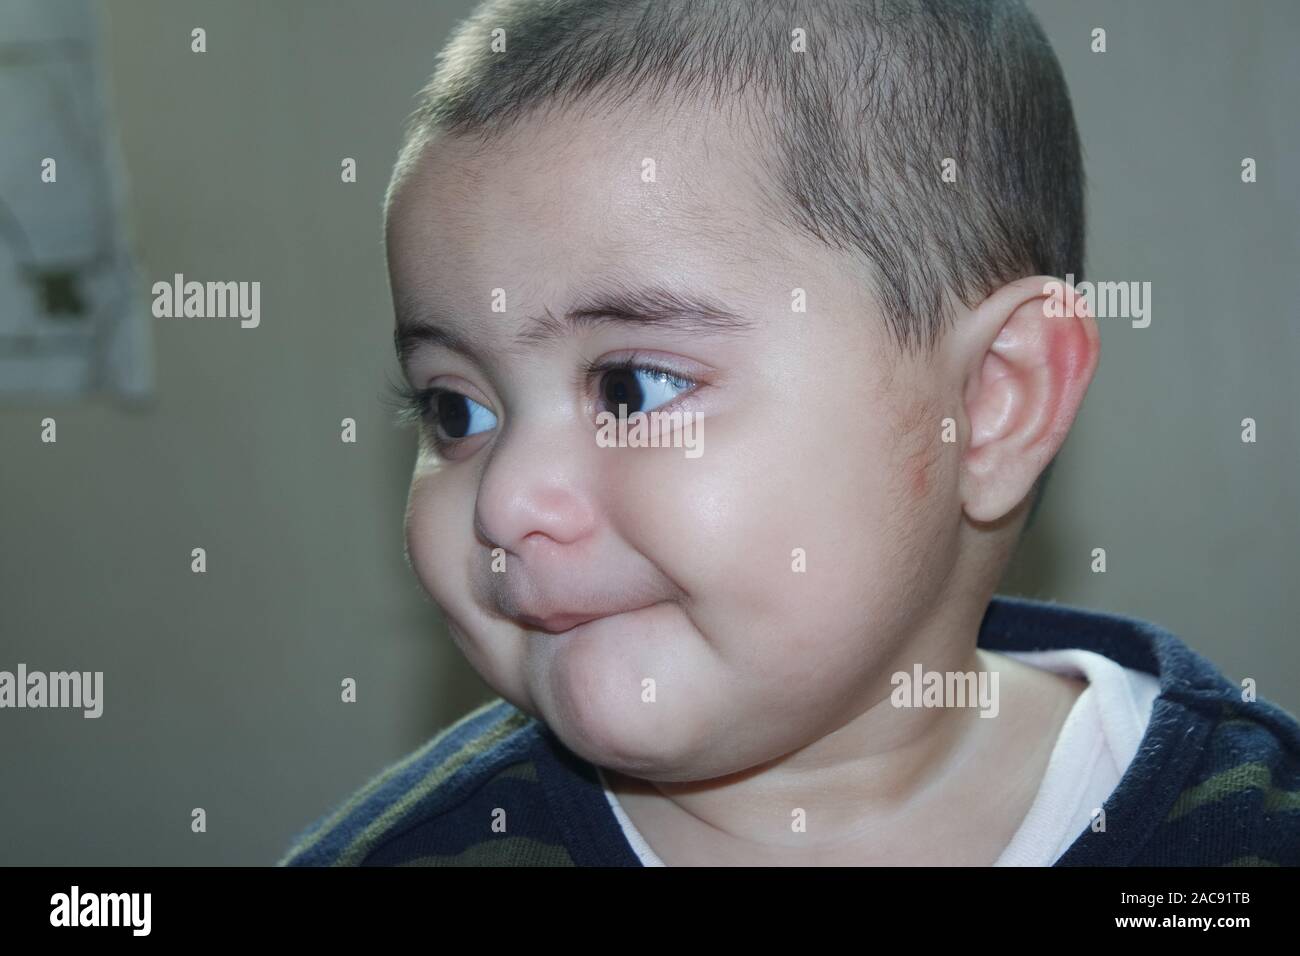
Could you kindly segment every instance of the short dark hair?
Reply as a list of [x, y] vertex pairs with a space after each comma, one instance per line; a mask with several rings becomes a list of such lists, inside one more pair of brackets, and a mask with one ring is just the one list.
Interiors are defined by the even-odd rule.
[[[760, 109], [748, 117], [771, 143], [770, 155], [761, 157], [779, 220], [863, 261], [889, 332], [900, 348], [933, 348], [954, 318], [953, 296], [971, 308], [1002, 284], [1029, 274], [1084, 276], [1083, 168], [1073, 112], [1060, 66], [1038, 22], [1018, 0], [487, 0], [453, 33], [411, 115], [385, 200], [385, 219], [394, 193], [433, 136], [477, 136], [485, 146], [530, 112], [591, 97], [611, 100], [647, 98], [673, 91], [729, 110], [743, 90]], [[492, 53], [493, 30], [503, 30], [508, 52]], [[792, 52], [793, 30], [805, 30], [806, 53]], [[955, 160], [956, 182], [941, 179], [941, 162]]]

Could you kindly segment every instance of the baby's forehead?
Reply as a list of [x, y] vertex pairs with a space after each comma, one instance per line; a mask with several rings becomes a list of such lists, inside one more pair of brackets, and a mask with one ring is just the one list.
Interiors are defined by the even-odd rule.
[[410, 178], [396, 193], [391, 219], [398, 240], [408, 233], [425, 242], [442, 232], [506, 248], [522, 238], [561, 245], [600, 243], [630, 255], [662, 243], [715, 246], [719, 254], [745, 256], [756, 242], [773, 239], [772, 250], [784, 248], [786, 240], [770, 210], [759, 164], [748, 133], [716, 111], [690, 107], [670, 108], [647, 105], [617, 107], [595, 104], [527, 116], [491, 138], [441, 136], [426, 147]]
[[492, 139], [443, 137], [429, 145], [410, 179], [394, 199], [387, 252], [395, 291], [453, 313], [477, 314], [489, 290], [503, 289], [516, 306], [561, 308], [584, 289], [622, 285], [688, 289], [719, 298], [757, 316], [808, 309], [862, 316], [873, 310], [862, 266], [790, 225], [774, 211], [750, 127], [738, 129], [732, 117], [704, 109], [627, 108], [622, 111], [591, 107], [529, 117]]

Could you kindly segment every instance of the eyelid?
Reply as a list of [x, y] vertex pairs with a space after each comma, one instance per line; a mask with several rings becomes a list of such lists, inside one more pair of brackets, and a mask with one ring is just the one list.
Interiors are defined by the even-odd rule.
[[461, 378], [450, 384], [442, 377], [438, 377], [423, 388], [435, 392], [448, 392], [461, 395], [472, 400], [486, 408], [499, 418], [498, 414], [493, 407], [493, 403], [489, 400], [474, 386], [467, 383]]
[[704, 384], [701, 377], [708, 374], [707, 370], [699, 371], [683, 368], [678, 362], [659, 358], [656, 354], [637, 350], [633, 350], [618, 357], [610, 357], [598, 360], [584, 362], [581, 375], [584, 386], [597, 374], [611, 370], [629, 368], [640, 370], [659, 371], [687, 381], [694, 387]]

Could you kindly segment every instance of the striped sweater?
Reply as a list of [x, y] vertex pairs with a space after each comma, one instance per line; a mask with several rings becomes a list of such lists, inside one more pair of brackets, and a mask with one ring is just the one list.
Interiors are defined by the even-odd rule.
[[[1086, 826], [1055, 866], [1247, 866], [1300, 864], [1300, 726], [1291, 715], [1261, 698], [1246, 703], [1239, 688], [1173, 634], [1144, 621], [1023, 599], [995, 595], [982, 622], [977, 645], [994, 652], [1082, 647], [1158, 677], [1161, 688], [1138, 752], [1105, 804], [1105, 830]], [[545, 724], [498, 697], [458, 720], [299, 833], [278, 866], [400, 865], [405, 866], [641, 866], [616, 818], [593, 765], [569, 751]]]

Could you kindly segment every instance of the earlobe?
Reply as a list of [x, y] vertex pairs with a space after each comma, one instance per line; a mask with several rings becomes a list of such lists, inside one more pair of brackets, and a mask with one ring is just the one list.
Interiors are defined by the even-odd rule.
[[1059, 450], [1073, 422], [1100, 357], [1096, 322], [1088, 315], [1081, 298], [1076, 297], [1068, 315], [1060, 281], [1042, 276], [1018, 280], [999, 289], [977, 308], [972, 318], [971, 371], [965, 390], [965, 407], [971, 431], [962, 457], [961, 490], [964, 511], [973, 521], [993, 523], [1015, 509], [1031, 491], [1035, 480]]

